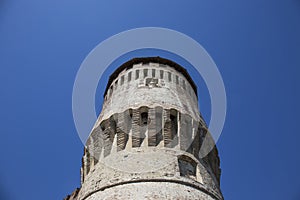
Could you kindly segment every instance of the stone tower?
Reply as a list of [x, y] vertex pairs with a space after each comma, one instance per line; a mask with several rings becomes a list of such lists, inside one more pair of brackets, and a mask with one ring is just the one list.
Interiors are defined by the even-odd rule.
[[[223, 199], [220, 189], [220, 173], [218, 153], [212, 138], [208, 132], [207, 127], [198, 109], [197, 87], [185, 69], [172, 61], [158, 57], [148, 57], [146, 58], [135, 58], [123, 64], [110, 76], [104, 95], [104, 101], [101, 113], [91, 132], [86, 144], [82, 160], [81, 175], [81, 187], [64, 199], [71, 200], [109, 200], [176, 199], [219, 200]], [[202, 158], [198, 155], [203, 140], [207, 135], [214, 147], [208, 155]]]

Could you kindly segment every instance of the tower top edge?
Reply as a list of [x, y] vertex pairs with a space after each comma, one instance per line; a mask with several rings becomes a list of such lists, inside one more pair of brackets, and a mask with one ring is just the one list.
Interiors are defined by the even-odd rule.
[[131, 59], [124, 63], [115, 70], [109, 77], [108, 83], [107, 83], [105, 91], [103, 95], [104, 98], [109, 89], [109, 87], [111, 84], [118, 76], [123, 70], [127, 70], [132, 68], [133, 66], [134, 65], [142, 63], [142, 64], [153, 63], [157, 63], [166, 65], [173, 68], [177, 71], [181, 73], [187, 80], [190, 84], [194, 91], [197, 97], [197, 87], [193, 80], [186, 69], [180, 65], [168, 59], [157, 56], [158, 57], [138, 57]]

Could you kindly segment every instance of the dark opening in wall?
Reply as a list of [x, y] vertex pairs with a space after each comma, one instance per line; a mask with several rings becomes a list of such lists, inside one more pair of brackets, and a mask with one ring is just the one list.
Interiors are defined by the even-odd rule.
[[130, 110], [125, 111], [124, 116], [125, 114], [125, 125], [124, 123], [125, 128], [125, 132], [128, 136], [130, 132], [130, 131], [132, 128], [132, 119], [133, 115], [132, 113], [132, 109], [128, 109]]
[[140, 147], [146, 137], [146, 134], [148, 127], [149, 122], [148, 117], [148, 109], [145, 113], [143, 110], [144, 109], [141, 109], [140, 122], [141, 126], [140, 127], [140, 137], [139, 135], [140, 139], [139, 137], [140, 143], [139, 145]]
[[111, 85], [110, 88], [110, 97], [112, 95], [113, 91], [113, 85]]
[[148, 113], [146, 112], [142, 112], [141, 115], [141, 123], [142, 127], [143, 125], [147, 125], [148, 123]]
[[172, 81], [171, 76], [171, 72], [168, 72], [168, 81], [171, 82]]
[[182, 155], [178, 157], [178, 163], [179, 167], [180, 175], [181, 176], [189, 178], [196, 180], [196, 173], [197, 163], [191, 158], [187, 156], [183, 155]]
[[156, 123], [155, 121], [156, 129], [156, 145], [157, 145], [163, 140], [162, 129], [163, 129], [162, 124], [162, 118], [163, 108], [161, 107], [156, 107], [155, 110], [155, 119]]
[[146, 107], [140, 107], [140, 108], [136, 110], [134, 108], [133, 112], [133, 116], [132, 121], [133, 121], [132, 126], [132, 147], [140, 147], [144, 140], [146, 136], [146, 132], [148, 128], [148, 123], [149, 119], [148, 118], [148, 108]]
[[128, 75], [128, 82], [130, 82], [131, 81], [132, 73], [133, 72], [129, 72]]
[[148, 76], [148, 69], [145, 69], [143, 70], [144, 74], [144, 78]]
[[124, 83], [124, 76], [125, 75], [121, 76], [121, 85], [125, 84]]
[[162, 70], [160, 70], [160, 79], [161, 79], [165, 78], [163, 77], [164, 75], [164, 71]]
[[154, 78], [146, 78], [145, 85], [147, 86], [158, 87], [158, 79]]
[[172, 143], [171, 147], [175, 147], [178, 143], [178, 119], [177, 121], [178, 114], [177, 110], [173, 109], [171, 109], [170, 112], [171, 129], [171, 133]]
[[105, 124], [103, 120], [100, 125], [101, 130], [104, 131], [105, 129]]
[[90, 158], [91, 160], [89, 150], [86, 148], [85, 147], [86, 159], [86, 174], [88, 174], [90, 170]]
[[148, 146], [156, 146], [156, 125], [155, 116], [156, 112], [155, 114], [155, 109], [151, 108], [148, 111], [148, 118], [151, 123], [149, 123], [147, 129], [148, 127]]
[[135, 77], [135, 79], [138, 79], [139, 77], [139, 70], [134, 71], [136, 72]]
[[155, 69], [152, 69], [152, 77], [155, 77], [156, 71]]
[[115, 83], [115, 89], [117, 89], [118, 84], [118, 80], [116, 80]]

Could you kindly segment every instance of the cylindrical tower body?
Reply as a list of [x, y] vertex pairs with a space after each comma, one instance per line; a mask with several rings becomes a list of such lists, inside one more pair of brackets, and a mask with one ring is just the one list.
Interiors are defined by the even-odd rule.
[[199, 112], [197, 90], [193, 81], [185, 69], [172, 61], [158, 57], [135, 58], [120, 66], [110, 77], [104, 96], [104, 101], [102, 111], [87, 141], [82, 161], [81, 176], [81, 187], [73, 196], [66, 199], [90, 200], [107, 199], [125, 199], [188, 199], [219, 200], [223, 199], [219, 186], [220, 174], [218, 153], [216, 147], [204, 158], [199, 158], [199, 152], [203, 138], [209, 134], [206, 125]]

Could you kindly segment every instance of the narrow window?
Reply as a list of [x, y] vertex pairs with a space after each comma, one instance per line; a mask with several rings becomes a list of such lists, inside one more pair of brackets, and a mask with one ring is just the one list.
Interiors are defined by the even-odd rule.
[[155, 110], [155, 117], [156, 123], [155, 121], [156, 133], [156, 145], [157, 145], [163, 140], [162, 131], [163, 130], [162, 123], [162, 118], [163, 108], [161, 107], [156, 107]]
[[171, 82], [171, 72], [168, 72], [168, 81]]
[[178, 130], [177, 119], [177, 112], [176, 115], [170, 115], [171, 125], [171, 130], [172, 138], [176, 137], [177, 135]]
[[135, 79], [138, 79], [139, 77], [139, 70], [136, 70], [136, 74]]
[[186, 87], [185, 80], [183, 80], [183, 88], [185, 91]]
[[115, 89], [117, 89], [118, 81], [117, 79], [115, 82]]
[[160, 79], [163, 79], [164, 71], [162, 70], [160, 70]]
[[181, 176], [193, 179], [195, 180], [196, 178], [196, 171], [197, 163], [192, 159], [186, 156], [182, 155], [178, 158], [178, 163], [180, 172], [180, 176]]
[[[141, 145], [146, 137], [146, 133], [148, 128], [148, 108], [146, 107], [142, 107], [137, 111], [140, 113], [139, 116], [139, 125], [140, 123], [139, 132], [137, 129], [137, 132], [133, 133], [136, 134], [135, 145], [135, 147], [140, 146], [142, 146]], [[135, 121], [135, 116], [133, 116], [133, 121]], [[134, 143], [134, 140], [133, 141]], [[134, 145], [133, 146], [134, 148]]]
[[179, 78], [176, 74], [176, 84], [179, 84]]
[[177, 121], [178, 112], [176, 110], [172, 109], [171, 109], [170, 113], [171, 129], [171, 133], [172, 143], [170, 147], [175, 147], [178, 143], [178, 119]]
[[121, 76], [121, 85], [125, 84], [124, 83], [124, 76], [125, 75]]
[[103, 120], [100, 125], [101, 130], [104, 131], [105, 129], [105, 124]]
[[157, 70], [153, 69], [152, 70], [152, 77], [155, 77], [155, 71]]
[[141, 125], [144, 126], [148, 124], [148, 113], [147, 112], [143, 112], [142, 114], [141, 112]]
[[128, 75], [128, 82], [132, 81], [131, 80], [132, 72], [129, 72]]
[[148, 76], [148, 69], [144, 69], [144, 78]]

